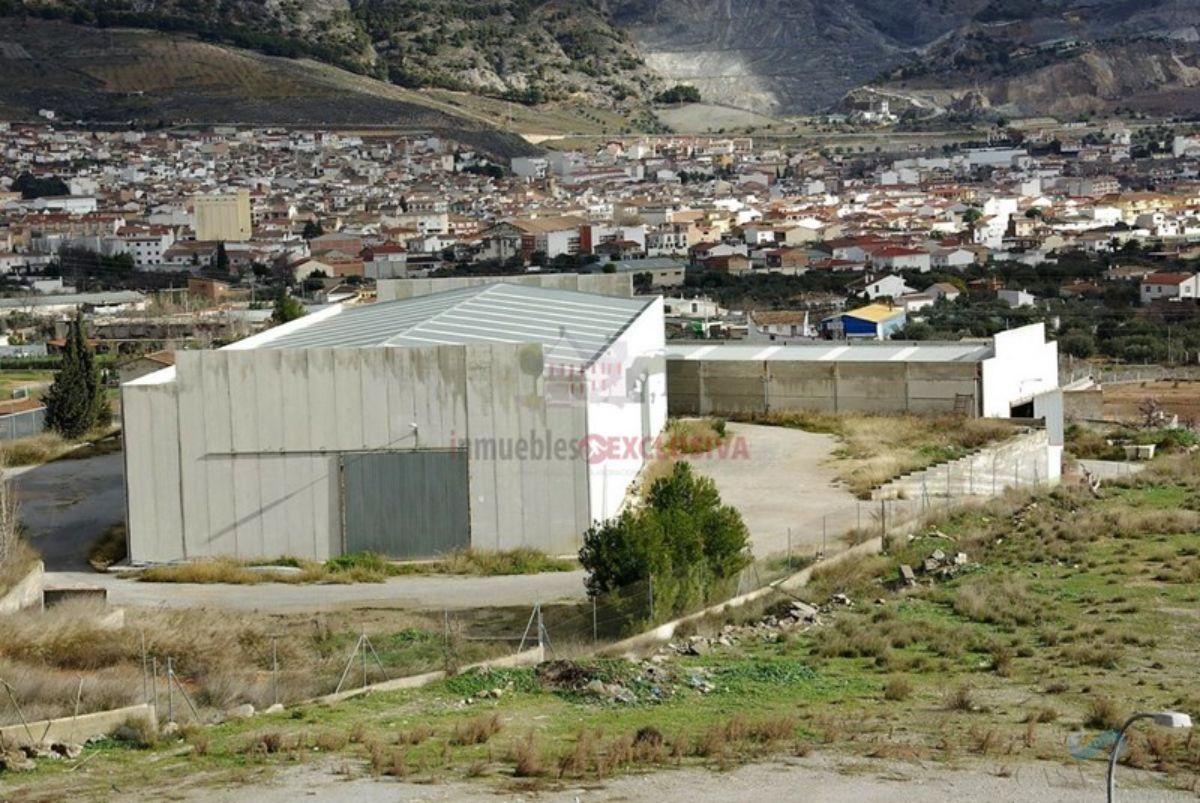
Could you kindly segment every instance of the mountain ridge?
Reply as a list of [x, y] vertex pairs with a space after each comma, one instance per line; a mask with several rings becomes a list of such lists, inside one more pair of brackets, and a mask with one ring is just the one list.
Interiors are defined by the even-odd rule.
[[[1185, 0], [915, 0], [900, 5], [890, 0], [411, 0], [229, 0], [209, 5], [190, 0], [0, 0], [0, 15], [50, 18], [99, 27], [135, 27], [182, 33], [271, 55], [314, 59], [407, 88], [438, 87], [533, 105], [546, 102], [581, 103], [635, 117], [665, 88], [679, 83], [696, 85], [705, 101], [775, 116], [826, 111], [860, 86], [877, 85], [936, 93], [939, 89], [962, 101], [964, 72], [987, 85], [985, 106], [1007, 106], [1032, 113], [1079, 107], [1046, 93], [1020, 92], [1022, 75], [1050, 76], [1045, 60], [1012, 57], [1060, 41], [1095, 47], [1146, 80], [1107, 82], [1138, 95], [1190, 89], [1190, 63], [1200, 35], [1200, 4]], [[1111, 39], [1174, 41], [1182, 67], [1147, 59], [1139, 70], [1136, 47], [1116, 55]], [[1074, 65], [1076, 78], [1092, 69], [1096, 78], [1072, 80], [1081, 87], [1104, 85], [1102, 59], [1090, 56]], [[651, 130], [652, 117], [640, 117]]]

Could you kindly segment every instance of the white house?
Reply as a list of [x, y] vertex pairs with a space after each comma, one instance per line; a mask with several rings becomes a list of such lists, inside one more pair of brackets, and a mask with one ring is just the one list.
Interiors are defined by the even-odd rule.
[[1024, 290], [1002, 289], [997, 292], [997, 299], [1011, 308], [1016, 308], [1032, 306], [1036, 303], [1036, 297]]
[[935, 268], [955, 269], [969, 266], [975, 262], [975, 253], [966, 248], [939, 248], [932, 251], [930, 255], [930, 264]]
[[928, 272], [931, 268], [931, 254], [925, 250], [900, 246], [887, 246], [870, 251], [871, 262], [877, 267], [893, 270], [917, 270], [921, 272]]
[[163, 226], [146, 226], [144, 227], [124, 227], [117, 232], [116, 237], [106, 243], [106, 250], [113, 254], [127, 254], [132, 257], [135, 268], [139, 270], [160, 270], [171, 267], [164, 264], [164, 255], [175, 243], [174, 233], [170, 228]]
[[1141, 304], [1148, 305], [1157, 301], [1179, 301], [1185, 299], [1195, 299], [1200, 298], [1200, 274], [1173, 272], [1157, 272], [1145, 277], [1141, 284]]
[[859, 295], [865, 296], [871, 300], [887, 297], [895, 298], [916, 292], [913, 288], [909, 287], [901, 277], [893, 274], [889, 274], [867, 282]]

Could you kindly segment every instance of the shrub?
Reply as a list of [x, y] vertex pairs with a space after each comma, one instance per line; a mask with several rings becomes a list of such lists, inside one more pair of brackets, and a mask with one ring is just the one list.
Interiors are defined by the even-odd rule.
[[159, 734], [156, 728], [148, 719], [141, 717], [128, 717], [113, 733], [113, 737], [117, 740], [137, 749], [149, 749], [157, 746], [159, 739]]
[[481, 715], [455, 727], [450, 743], [458, 746], [485, 744], [494, 735], [502, 729], [502, 721], [498, 714], [493, 713], [489, 715]]
[[531, 731], [526, 738], [518, 741], [513, 748], [512, 758], [515, 764], [514, 773], [516, 777], [528, 778], [537, 777], [545, 774], [545, 768], [535, 734]]
[[913, 689], [911, 682], [907, 678], [900, 676], [890, 678], [884, 688], [884, 695], [885, 699], [893, 701], [901, 701], [906, 699], [911, 696]]
[[974, 621], [1008, 627], [1032, 624], [1038, 619], [1042, 604], [1036, 599], [1023, 582], [1010, 576], [985, 576], [963, 584], [954, 598], [953, 606], [956, 613]]
[[975, 705], [972, 688], [968, 684], [963, 684], [951, 691], [946, 697], [946, 708], [951, 711], [970, 712], [975, 709]]
[[1096, 695], [1089, 700], [1088, 707], [1085, 714], [1084, 724], [1088, 727], [1107, 730], [1117, 730], [1124, 724], [1125, 714], [1120, 709], [1118, 705], [1112, 698], [1102, 695]]
[[587, 587], [592, 597], [611, 593], [652, 580], [657, 618], [670, 617], [694, 605], [717, 598], [750, 561], [748, 531], [738, 511], [723, 504], [712, 480], [695, 476], [686, 462], [674, 465], [671, 474], [654, 482], [648, 493], [645, 507], [592, 527], [586, 534], [579, 561], [588, 572]]

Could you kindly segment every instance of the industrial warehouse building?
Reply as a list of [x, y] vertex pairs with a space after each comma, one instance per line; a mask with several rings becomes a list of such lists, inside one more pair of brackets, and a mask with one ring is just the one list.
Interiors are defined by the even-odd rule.
[[400, 558], [430, 557], [461, 547], [501, 549], [526, 546], [557, 555], [575, 551], [588, 525], [616, 514], [645, 459], [635, 444], [654, 439], [665, 425], [666, 407], [661, 298], [620, 298], [509, 284], [487, 284], [398, 301], [324, 310], [219, 350], [178, 352], [176, 365], [122, 386], [130, 558], [137, 563], [222, 555], [252, 557], [291, 555], [320, 559], [369, 549]]
[[795, 345], [748, 345], [672, 344], [667, 350], [669, 407], [672, 415], [730, 415], [807, 410], [824, 412], [911, 413], [957, 412], [977, 418], [1040, 417], [1058, 391], [1058, 343], [1046, 341], [1043, 323], [1000, 333], [988, 340], [955, 342], [836, 342]]
[[988, 340], [953, 342], [837, 342], [796, 345], [751, 345], [671, 344], [667, 350], [667, 384], [670, 415], [740, 415], [806, 411], [834, 413], [954, 413], [975, 417], [1025, 420], [1044, 431], [1014, 447], [1020, 454], [1001, 466], [1008, 471], [1014, 459], [1045, 483], [1060, 479], [1064, 444], [1063, 397], [1059, 387], [1057, 342], [1046, 342], [1044, 324], [1035, 324], [1000, 333]]

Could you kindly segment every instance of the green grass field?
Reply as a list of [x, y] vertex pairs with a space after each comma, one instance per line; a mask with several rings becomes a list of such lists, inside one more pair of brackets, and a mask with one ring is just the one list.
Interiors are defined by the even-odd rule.
[[[751, 632], [743, 629], [729, 645], [653, 663], [593, 659], [557, 668], [557, 679], [526, 669], [467, 674], [417, 690], [374, 695], [332, 707], [300, 707], [281, 715], [200, 730], [147, 752], [109, 743], [75, 773], [62, 763], [43, 762], [33, 775], [0, 779], [0, 791], [90, 794], [118, 780], [123, 788], [163, 789], [194, 773], [220, 783], [259, 779], [295, 762], [344, 756], [351, 773], [397, 775], [423, 781], [474, 778], [484, 789], [519, 790], [674, 765], [722, 767], [768, 755], [826, 750], [870, 758], [944, 762], [1046, 762], [1099, 774], [1102, 755], [1080, 760], [1070, 754], [1136, 709], [1176, 709], [1200, 715], [1195, 669], [1200, 601], [1200, 455], [1162, 459], [1144, 475], [1104, 489], [1099, 498], [1068, 488], [1010, 497], [947, 515], [890, 554], [818, 571], [802, 595], [817, 605], [842, 592], [854, 601], [822, 615], [825, 623], [806, 632]], [[1135, 734], [1125, 763], [1156, 771], [1163, 786], [1194, 790], [1200, 781], [1200, 740], [1147, 728]], [[955, 575], [900, 589], [892, 582], [900, 563], [917, 563], [936, 549], [967, 552], [970, 562]], [[625, 702], [580, 690], [587, 679], [622, 688]], [[729, 622], [760, 619], [762, 609], [745, 612]], [[495, 688], [501, 695], [474, 698]]]

